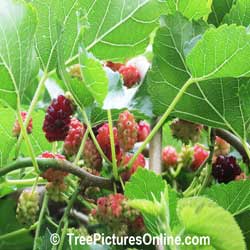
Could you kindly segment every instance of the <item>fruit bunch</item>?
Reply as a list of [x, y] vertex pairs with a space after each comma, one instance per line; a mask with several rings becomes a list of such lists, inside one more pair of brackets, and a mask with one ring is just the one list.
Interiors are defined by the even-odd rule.
[[[18, 137], [20, 135], [21, 131], [21, 127], [19, 121], [18, 123], [18, 119], [17, 118], [13, 126], [12, 133], [14, 137]], [[26, 130], [28, 134], [32, 133], [33, 126], [32, 117], [29, 121], [29, 122], [27, 126]], [[26, 121], [27, 113], [28, 112], [23, 111], [19, 114], [21, 114], [22, 121], [24, 122]]]
[[209, 156], [209, 151], [205, 150], [201, 145], [196, 144], [194, 147], [194, 151], [193, 160], [191, 166], [191, 167], [193, 170], [197, 170], [200, 166], [202, 166], [205, 161], [206, 161]]
[[[140, 167], [144, 168], [146, 164], [146, 161], [143, 155], [141, 154], [139, 154], [139, 155], [134, 162], [132, 166], [129, 170], [124, 171], [126, 172], [121, 173], [122, 180], [125, 182], [129, 180], [132, 175], [136, 172], [139, 167]], [[127, 167], [127, 166], [129, 162], [133, 156], [133, 154], [129, 154], [127, 153], [123, 158], [120, 166], [122, 166]]]
[[178, 161], [178, 157], [179, 157], [177, 152], [175, 148], [171, 146], [166, 146], [162, 151], [162, 158], [163, 166], [167, 168], [170, 167], [175, 167], [177, 165]]
[[[64, 182], [64, 178], [69, 174], [66, 172], [64, 172], [60, 170], [52, 169], [54, 168], [49, 168], [44, 172], [40, 175], [45, 179], [47, 179], [48, 183], [47, 182], [46, 188], [51, 199], [57, 202], [58, 201], [63, 201], [64, 199], [62, 193], [64, 191], [66, 191], [67, 187], [65, 183]], [[54, 154], [49, 152], [45, 152], [39, 157], [41, 158], [54, 159], [65, 160], [65, 156], [58, 154]]]
[[67, 135], [70, 128], [71, 117], [75, 109], [74, 105], [71, 100], [62, 95], [61, 95], [54, 99], [53, 98], [52, 102], [48, 108], [46, 114], [45, 119], [43, 125], [43, 130], [47, 139], [49, 142], [60, 141], [64, 141]]
[[97, 149], [92, 139], [87, 139], [87, 141], [85, 143], [83, 153], [83, 157], [86, 167], [100, 171], [102, 167], [102, 158]]
[[64, 150], [66, 154], [66, 155], [70, 156], [75, 155], [77, 154], [81, 144], [83, 138], [86, 130], [85, 126], [76, 118], [72, 118], [70, 121], [69, 128], [69, 130], [66, 137], [64, 141]]
[[19, 198], [16, 212], [17, 220], [23, 225], [28, 228], [34, 224], [36, 222], [39, 209], [39, 196], [38, 192], [34, 191], [35, 192], [24, 190], [21, 194]]
[[173, 137], [177, 138], [176, 139], [180, 140], [185, 144], [189, 144], [189, 142], [195, 143], [199, 141], [202, 129], [203, 129], [203, 125], [197, 124], [187, 121], [179, 119], [175, 119], [171, 124], [170, 126], [172, 133]]
[[212, 174], [215, 179], [216, 180], [220, 183], [227, 183], [236, 179], [239, 179], [241, 174], [242, 174], [242, 171], [240, 167], [237, 162], [236, 158], [232, 156], [227, 156], [219, 155], [216, 160], [213, 164], [212, 167]]
[[137, 141], [138, 131], [138, 126], [137, 122], [136, 122], [133, 114], [128, 111], [123, 111], [119, 116], [118, 123], [117, 121], [118, 131], [118, 137], [119, 143], [122, 149], [126, 152], [132, 149]]
[[[98, 142], [104, 153], [111, 162], [112, 159], [111, 145], [110, 138], [110, 132], [108, 123], [104, 123], [98, 130], [98, 133], [96, 137]], [[114, 141], [115, 144], [116, 158], [118, 162], [121, 160], [122, 154], [121, 149], [119, 145], [118, 136], [118, 132], [116, 127], [113, 127]]]
[[162, 151], [162, 159], [163, 165], [166, 169], [170, 167], [175, 167], [179, 164], [181, 164], [185, 167], [189, 167], [190, 168], [194, 171], [201, 167], [207, 159], [209, 155], [209, 151], [208, 151], [202, 146], [198, 144], [197, 144], [193, 146], [195, 147], [187, 146], [183, 146], [181, 153], [178, 154], [175, 148], [171, 146], [166, 146]]
[[130, 88], [136, 85], [136, 84], [140, 82], [141, 78], [141, 76], [139, 71], [136, 66], [131, 65], [127, 65], [119, 63], [114, 63], [109, 61], [109, 62], [106, 63], [106, 66], [110, 68], [114, 71], [116, 72], [117, 71], [122, 75], [124, 86], [127, 86], [125, 87]]
[[143, 220], [139, 212], [134, 209], [130, 208], [128, 204], [126, 199], [123, 194], [118, 193], [116, 194], [112, 194], [106, 197], [102, 197], [97, 200], [97, 208], [92, 211], [92, 215], [98, 222], [107, 226], [109, 234], [114, 234], [122, 236], [123, 235], [127, 235], [132, 232], [140, 234], [144, 231], [144, 225]]
[[216, 136], [215, 140], [215, 144], [214, 155], [216, 157], [220, 155], [226, 156], [227, 155], [230, 153], [230, 144], [226, 142], [226, 141], [221, 138], [217, 136]]

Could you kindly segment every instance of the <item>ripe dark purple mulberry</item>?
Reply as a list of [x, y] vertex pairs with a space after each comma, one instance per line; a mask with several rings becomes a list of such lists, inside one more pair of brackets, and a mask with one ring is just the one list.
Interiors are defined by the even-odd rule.
[[54, 99], [49, 107], [48, 107], [43, 126], [43, 130], [47, 139], [49, 142], [60, 141], [64, 141], [67, 135], [69, 130], [69, 126], [71, 119], [71, 115], [73, 114], [74, 110], [74, 106], [71, 101], [61, 94], [58, 98]]
[[241, 174], [241, 169], [237, 163], [236, 158], [232, 156], [224, 156], [220, 155], [220, 157], [219, 155], [214, 163], [213, 162], [212, 169], [212, 174], [215, 179], [220, 183], [227, 183], [235, 179], [235, 177]]

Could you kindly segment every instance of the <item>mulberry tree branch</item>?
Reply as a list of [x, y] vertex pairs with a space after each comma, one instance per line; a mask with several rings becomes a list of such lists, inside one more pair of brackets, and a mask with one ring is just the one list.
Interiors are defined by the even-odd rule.
[[[51, 168], [67, 172], [79, 177], [81, 179], [82, 179], [85, 186], [95, 186], [106, 189], [111, 190], [113, 190], [113, 184], [114, 180], [97, 176], [93, 175], [81, 168], [75, 165], [70, 162], [65, 160], [49, 159], [40, 158], [36, 158], [37, 163], [39, 167], [40, 171], [44, 171], [50, 168]], [[5, 175], [13, 171], [18, 169], [22, 169], [27, 167], [31, 167], [33, 165], [32, 162], [31, 158], [23, 158], [17, 160], [9, 165], [0, 169], [0, 177]]]

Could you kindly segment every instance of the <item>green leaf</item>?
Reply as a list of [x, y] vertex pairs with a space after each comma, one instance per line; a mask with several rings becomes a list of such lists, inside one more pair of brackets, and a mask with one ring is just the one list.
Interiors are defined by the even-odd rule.
[[247, 211], [243, 213], [236, 216], [235, 218], [241, 229], [246, 242], [247, 248], [248, 250], [250, 247], [250, 223], [249, 219], [250, 215], [250, 211]]
[[160, 210], [159, 206], [158, 206], [153, 202], [148, 200], [138, 199], [134, 199], [136, 200], [131, 200], [127, 203], [133, 208], [134, 208], [143, 213], [148, 214], [155, 217], [158, 217], [161, 211]]
[[138, 88], [129, 105], [129, 108], [137, 110], [149, 117], [153, 117], [153, 111], [152, 113], [153, 108], [152, 101], [147, 89], [148, 89], [147, 78], [143, 81], [143, 82]]
[[156, 200], [160, 201], [161, 197], [161, 193], [165, 190], [166, 183], [162, 178], [160, 175], [157, 175], [153, 172], [142, 168], [138, 168], [137, 172], [131, 177], [130, 181], [126, 183], [125, 188], [125, 196], [130, 199], [146, 199], [150, 201], [154, 201], [155, 196]]
[[[94, 100], [92, 95], [88, 89], [85, 82], [79, 78], [70, 76], [70, 74], [66, 71], [66, 67], [65, 65], [66, 59], [65, 55], [64, 50], [66, 50], [63, 36], [64, 37], [63, 32], [59, 37], [58, 44], [57, 42], [58, 52], [57, 54], [58, 58], [58, 72], [62, 80], [62, 82], [65, 88], [66, 89], [73, 95], [74, 99], [79, 106], [82, 107], [87, 107], [93, 104]], [[58, 27], [58, 32], [65, 29], [63, 28], [65, 27], [62, 26]], [[79, 76], [80, 74], [80, 68], [76, 70], [79, 71]], [[78, 65], [74, 65], [73, 67], [78, 67]]]
[[70, 60], [78, 52], [77, 47], [78, 43], [77, 42], [79, 38], [79, 33], [77, 29], [77, 20], [76, 13], [79, 9], [84, 4], [84, 0], [43, 0], [45, 1], [37, 0], [32, 1], [33, 6], [37, 9], [38, 15], [39, 20], [38, 27], [36, 34], [36, 42], [37, 54], [40, 60], [41, 66], [43, 70], [50, 71], [56, 68], [57, 64], [57, 44], [59, 39], [59, 35], [57, 31], [57, 27], [58, 23], [63, 24], [64, 27], [63, 36], [64, 50], [59, 52], [64, 53], [65, 61]]
[[138, 1], [130, 0], [123, 1], [109, 0], [85, 0], [82, 6], [86, 9], [89, 26], [89, 30], [84, 33], [84, 41], [86, 48], [92, 52], [96, 56], [101, 59], [117, 61], [121, 61], [139, 54], [143, 52], [149, 43], [149, 35], [158, 25], [158, 19], [160, 15], [167, 12], [166, 4], [165, 0], [142, 0]]
[[12, 0], [2, 0], [0, 4], [0, 72], [1, 76], [0, 99], [12, 107], [16, 109], [17, 101], [17, 96], [22, 98], [25, 90], [29, 85], [36, 74], [38, 69], [35, 59], [34, 46], [34, 38], [37, 22], [36, 12], [31, 5], [19, 0], [16, 1]]
[[96, 101], [100, 106], [102, 106], [106, 96], [108, 92], [108, 78], [103, 66], [100, 61], [99, 61], [93, 56], [86, 53], [81, 53], [83, 54], [79, 55], [79, 59], [81, 67], [81, 72], [83, 77], [83, 81], [85, 85]]
[[[161, 194], [164, 193], [166, 187], [166, 183], [161, 176], [157, 175], [153, 172], [143, 168], [139, 168], [135, 174], [131, 177], [130, 181], [126, 183], [125, 188], [125, 195], [128, 199], [133, 200], [145, 200], [153, 202], [155, 201], [154, 198], [160, 202], [161, 200]], [[170, 223], [171, 225], [175, 225], [178, 221], [176, 213], [176, 206], [178, 198], [177, 193], [169, 187], [168, 189], [169, 201], [165, 202], [169, 202], [170, 218], [171, 218]], [[149, 214], [144, 213], [144, 218], [148, 229], [152, 234], [157, 235], [159, 232], [158, 221], [156, 217]]]
[[[232, 77], [250, 77], [250, 65], [244, 62], [248, 61], [250, 54], [250, 36], [246, 28], [234, 25], [226, 26], [228, 25], [223, 25], [216, 29], [214, 28], [209, 29], [204, 35], [202, 39], [201, 39], [187, 56], [186, 61], [193, 78], [198, 78], [203, 81], [209, 79]], [[230, 39], [230, 45], [228, 42]]]
[[[2, 199], [0, 205], [0, 235], [14, 231], [22, 228], [19, 224], [16, 219], [16, 211], [15, 213], [16, 206], [16, 202], [9, 198], [7, 199]], [[33, 240], [32, 236], [28, 233], [27, 232], [20, 235], [15, 236], [5, 240], [1, 240], [0, 245], [0, 250], [7, 250], [5, 249], [12, 250], [24, 250], [31, 249], [33, 244]]]
[[225, 15], [224, 20], [223, 18], [223, 23], [232, 24], [234, 23], [240, 25], [247, 26], [245, 27], [249, 26], [250, 22], [250, 18], [248, 14], [249, 14], [250, 8], [250, 1], [248, 0], [237, 0], [237, 1], [232, 7], [229, 13]]
[[[207, 27], [203, 23], [190, 22], [182, 16], [178, 15], [165, 17], [162, 20], [162, 26], [158, 31], [155, 38], [154, 47], [154, 52], [155, 56], [153, 62], [152, 69], [149, 73], [148, 80], [148, 92], [151, 96], [153, 105], [154, 113], [160, 115], [164, 113], [175, 97], [188, 79], [198, 77], [197, 81], [190, 86], [176, 106], [172, 115], [198, 123], [206, 124], [208, 126], [218, 127], [232, 130], [243, 139], [245, 138], [246, 123], [249, 119], [250, 113], [244, 111], [241, 105], [242, 101], [239, 94], [240, 87], [244, 85], [248, 88], [249, 84], [246, 78], [240, 77], [250, 68], [246, 62], [248, 60], [245, 54], [250, 53], [246, 50], [249, 46], [249, 36], [245, 28], [233, 26], [222, 26], [217, 29], [211, 28], [202, 36], [198, 34], [203, 34]], [[226, 44], [226, 39], [230, 39], [230, 43]], [[241, 63], [244, 67], [238, 67]]]
[[250, 210], [250, 180], [246, 180], [244, 181], [237, 181], [231, 182], [227, 184], [213, 185], [212, 187], [205, 190], [204, 195], [213, 200], [219, 205], [235, 215], [245, 212], [246, 210]]
[[183, 16], [187, 17], [189, 19], [197, 20], [203, 17], [204, 17], [208, 16], [211, 11], [211, 1], [209, 0], [168, 0], [167, 3], [169, 10], [170, 13], [174, 13], [177, 11], [178, 11], [183, 14]]
[[222, 20], [224, 17], [230, 10], [233, 4], [236, 0], [213, 0], [212, 5], [212, 13], [209, 15], [208, 22], [215, 25], [215, 26], [219, 26], [220, 25]]
[[209, 236], [211, 244], [216, 250], [227, 250], [229, 249], [246, 250], [244, 239], [240, 228], [230, 213], [222, 208], [212, 201], [206, 198], [202, 197], [195, 197], [191, 198], [187, 198], [179, 200], [178, 205], [178, 216], [181, 222], [185, 229], [185, 233], [189, 233], [194, 234], [197, 236]]
[[1, 140], [0, 147], [0, 167], [3, 167], [8, 161], [11, 151], [14, 146], [16, 142], [16, 138], [12, 136], [12, 130], [15, 120], [15, 111], [9, 108], [0, 108], [0, 142]]

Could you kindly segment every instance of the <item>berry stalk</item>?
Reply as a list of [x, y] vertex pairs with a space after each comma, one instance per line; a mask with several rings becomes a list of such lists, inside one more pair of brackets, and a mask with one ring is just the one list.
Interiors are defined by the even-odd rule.
[[46, 191], [44, 195], [42, 207], [40, 212], [37, 226], [34, 240], [33, 250], [36, 250], [37, 248], [37, 244], [38, 238], [40, 234], [40, 232], [43, 221], [46, 211], [48, 203], [48, 196]]
[[[58, 234], [60, 234], [62, 230], [62, 236], [64, 235], [65, 238], [65, 233], [63, 233], [67, 230], [68, 222], [68, 217], [73, 206], [75, 201], [76, 201], [78, 195], [81, 190], [81, 185], [78, 185], [78, 186], [75, 190], [70, 199], [68, 203], [62, 218], [60, 221], [59, 225], [56, 232]], [[64, 241], [64, 238], [61, 237], [60, 245], [59, 246], [58, 250], [62, 249]], [[56, 246], [55, 245], [52, 249], [52, 250], [56, 250]]]
[[115, 180], [118, 180], [119, 177], [118, 172], [117, 165], [116, 154], [115, 145], [114, 136], [112, 120], [112, 114], [110, 110], [107, 110], [108, 119], [110, 135], [110, 139], [111, 149], [112, 159], [113, 173]]
[[75, 159], [74, 162], [75, 165], [77, 165], [78, 161], [79, 161], [81, 156], [86, 142], [88, 138], [89, 132], [89, 130], [87, 129], [82, 140], [81, 144]]
[[[47, 72], [44, 72], [42, 78], [41, 78], [35, 93], [29, 107], [26, 118], [24, 124], [25, 129], [28, 125], [31, 118], [31, 116], [34, 110], [39, 98], [41, 93], [43, 89], [44, 84], [48, 77], [49, 76]], [[15, 156], [17, 159], [21, 145], [23, 138], [22, 132], [18, 139], [18, 140], [16, 147]]]
[[[40, 172], [36, 159], [35, 153], [27, 133], [26, 126], [24, 126], [24, 122], [23, 122], [20, 110], [21, 110], [19, 97], [18, 100], [18, 106], [17, 115], [18, 121], [20, 125], [21, 128], [21, 132], [20, 137], [22, 134], [26, 143], [27, 148], [32, 161], [34, 167], [36, 172], [39, 173], [41, 173]], [[30, 121], [28, 120], [27, 120], [28, 122]], [[28, 115], [27, 116], [28, 118]]]
[[102, 157], [107, 163], [112, 164], [108, 158], [106, 156], [100, 146], [96, 138], [91, 125], [89, 121], [88, 117], [85, 110], [81, 108], [81, 111], [84, 119], [87, 126], [87, 128], [89, 131], [91, 137], [98, 151]]
[[165, 112], [151, 132], [147, 138], [142, 144], [138, 150], [134, 155], [130, 161], [128, 165], [129, 170], [132, 166], [134, 162], [142, 151], [143, 151], [146, 146], [153, 138], [156, 134], [159, 129], [161, 128], [165, 121], [169, 116], [176, 106], [190, 85], [196, 81], [197, 80], [193, 78], [189, 78], [185, 84], [182, 87], [174, 99]]

